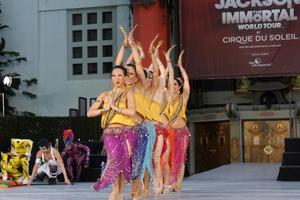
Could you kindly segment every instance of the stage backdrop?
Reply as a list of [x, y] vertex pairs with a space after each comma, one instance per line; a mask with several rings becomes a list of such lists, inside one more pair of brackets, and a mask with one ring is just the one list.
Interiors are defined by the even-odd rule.
[[236, 77], [241, 77], [295, 75], [300, 73], [300, 0], [180, 0], [180, 17], [181, 43], [182, 47], [186, 52], [184, 58], [184, 62], [188, 73], [191, 79], [225, 78]]

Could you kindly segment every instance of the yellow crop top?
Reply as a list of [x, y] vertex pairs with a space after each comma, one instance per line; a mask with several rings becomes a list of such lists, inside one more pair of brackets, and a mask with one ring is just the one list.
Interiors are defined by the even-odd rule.
[[135, 100], [136, 106], [136, 111], [144, 117], [145, 117], [145, 116], [147, 112], [147, 110], [149, 107], [150, 102], [144, 97], [140, 91], [136, 90], [134, 93]]
[[[169, 119], [173, 117], [174, 117], [175, 112], [176, 112], [179, 105], [180, 100], [178, 99], [174, 101], [169, 105]], [[185, 120], [186, 121], [187, 121], [186, 114], [186, 106], [188, 106], [184, 103], [183, 103], [180, 111], [179, 112], [178, 117], [179, 117]]]
[[160, 114], [161, 107], [159, 103], [154, 101], [153, 100], [150, 104], [149, 109], [146, 115], [147, 118], [154, 121], [158, 122], [162, 122], [162, 120]]
[[[135, 124], [133, 120], [128, 116], [118, 113], [120, 112], [115, 112], [115, 113], [111, 119], [108, 123], [109, 124], [120, 124], [128, 126], [134, 126]], [[110, 112], [112, 112], [112, 110], [107, 112], [106, 112], [102, 114], [101, 124], [101, 128], [105, 128], [107, 118]], [[123, 99], [122, 99], [117, 106], [120, 108], [127, 108], [126, 103]], [[108, 101], [106, 100], [104, 100], [104, 104], [103, 106], [104, 108], [108, 106]]]

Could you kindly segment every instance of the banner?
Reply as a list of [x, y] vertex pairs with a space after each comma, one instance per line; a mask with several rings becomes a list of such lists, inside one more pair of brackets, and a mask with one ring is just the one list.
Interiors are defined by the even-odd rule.
[[191, 79], [229, 78], [242, 77], [275, 76], [284, 76], [300, 74], [300, 0], [180, 0], [180, 26], [181, 48], [185, 49], [184, 64]]

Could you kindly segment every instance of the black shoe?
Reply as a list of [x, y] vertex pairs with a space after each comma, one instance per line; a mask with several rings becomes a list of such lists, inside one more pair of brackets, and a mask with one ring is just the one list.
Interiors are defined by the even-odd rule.
[[56, 178], [49, 178], [48, 181], [48, 185], [56, 185]]

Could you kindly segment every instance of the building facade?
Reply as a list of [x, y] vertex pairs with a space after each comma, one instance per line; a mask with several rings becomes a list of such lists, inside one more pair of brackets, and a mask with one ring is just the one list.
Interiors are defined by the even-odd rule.
[[6, 50], [12, 49], [19, 52], [22, 56], [26, 57], [28, 61], [17, 65], [8, 67], [5, 73], [18, 72], [23, 79], [37, 78], [39, 83], [29, 88], [23, 83], [20, 85], [21, 89], [27, 90], [37, 95], [37, 99], [29, 99], [23, 95], [19, 94], [15, 97], [10, 98], [10, 105], [15, 106], [17, 111], [29, 111], [39, 116], [69, 116], [69, 108], [78, 109], [78, 98], [84, 99], [88, 107], [91, 99], [96, 97], [100, 92], [110, 89], [110, 72], [114, 62], [114, 58], [123, 39], [118, 27], [122, 25], [128, 30], [131, 23], [130, 0], [106, 0], [84, 1], [70, 0], [72, 1], [46, 0], [27, 0], [23, 1], [11, 0], [5, 0], [0, 3], [2, 3], [2, 24], [6, 24], [10, 27], [3, 31], [3, 36], [6, 41]]

